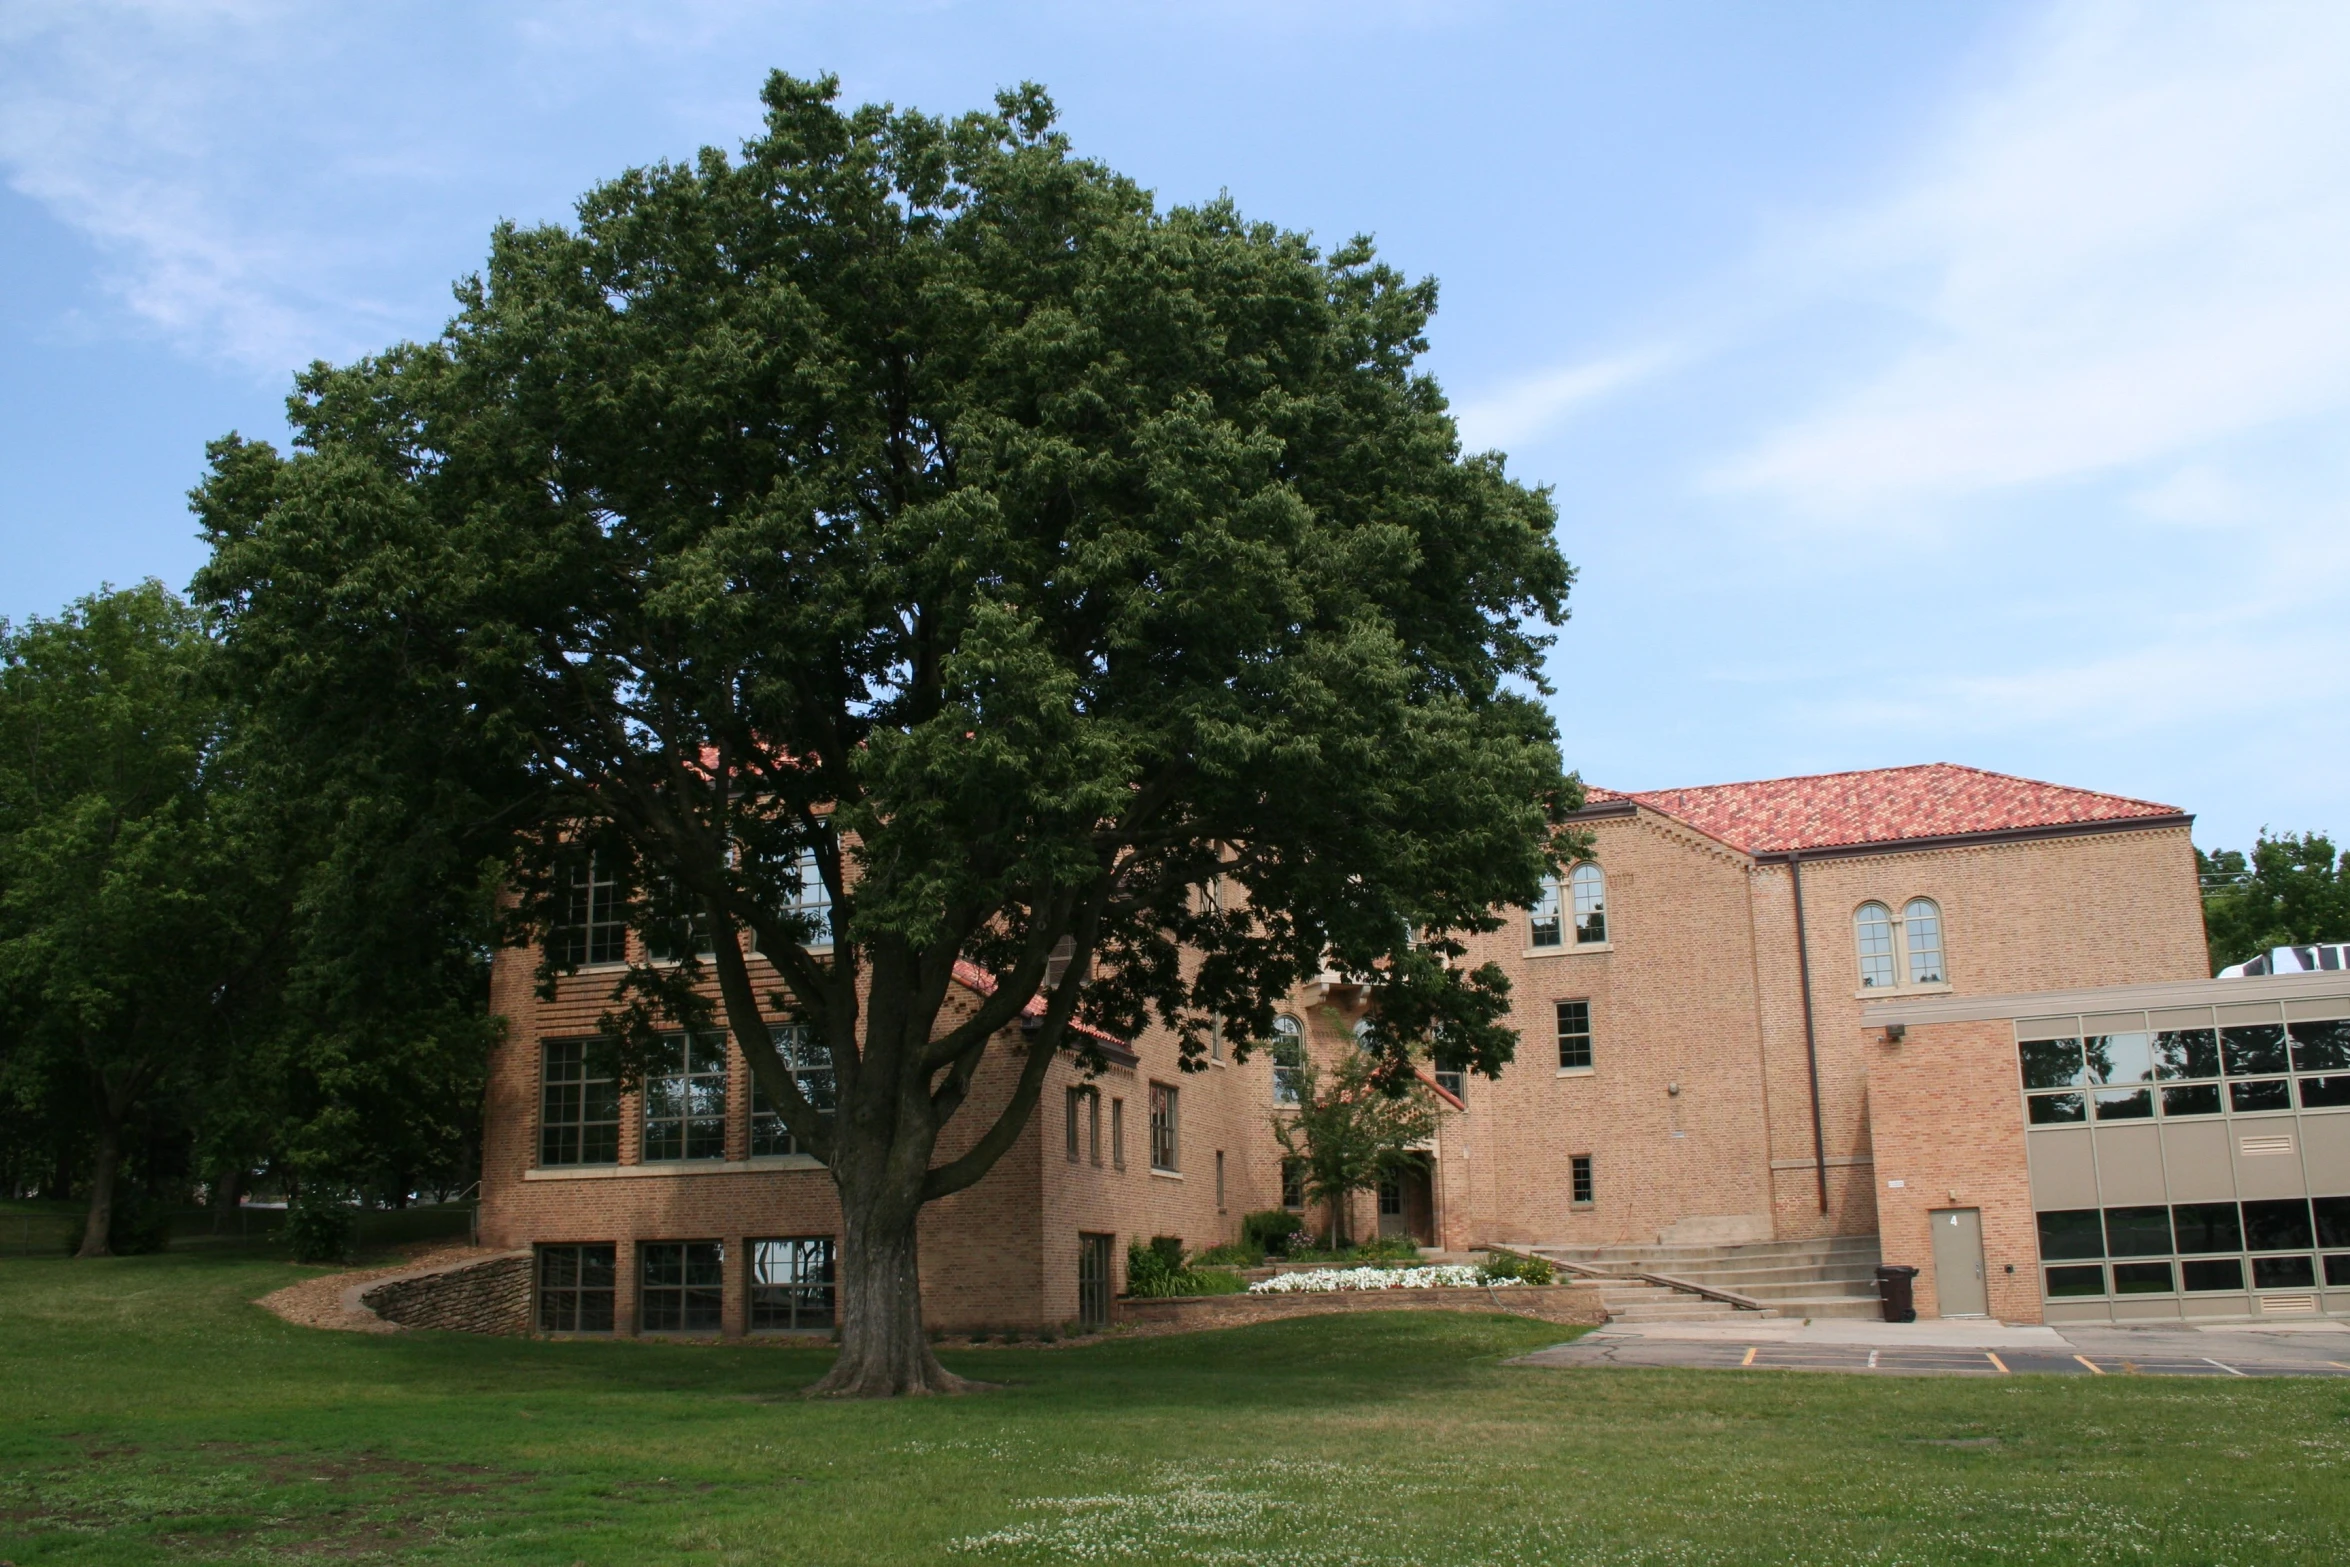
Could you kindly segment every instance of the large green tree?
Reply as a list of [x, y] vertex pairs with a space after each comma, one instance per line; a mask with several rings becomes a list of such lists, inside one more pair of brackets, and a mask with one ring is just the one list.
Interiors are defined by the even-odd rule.
[[[764, 134], [741, 151], [630, 172], [583, 198], [575, 227], [501, 228], [442, 336], [300, 378], [294, 455], [226, 440], [198, 500], [217, 553], [199, 582], [276, 731], [322, 756], [431, 773], [454, 811], [507, 837], [520, 939], [548, 936], [584, 855], [618, 877], [642, 926], [700, 925], [709, 957], [634, 968], [614, 991], [612, 1023], [640, 1048], [654, 1027], [721, 1014], [793, 1135], [828, 1165], [842, 1201], [843, 1353], [820, 1388], [867, 1396], [951, 1389], [921, 1330], [915, 1234], [922, 1205], [978, 1182], [1024, 1129], [1055, 1055], [1089, 1050], [1078, 1020], [1124, 1036], [1161, 1020], [1195, 1060], [1216, 1022], [1235, 1040], [1265, 1036], [1275, 998], [1330, 964], [1369, 986], [1390, 1075], [1438, 1028], [1460, 1064], [1498, 1072], [1514, 1048], [1500, 972], [1463, 965], [1458, 935], [1533, 897], [1575, 796], [1541, 700], [1540, 654], [1570, 586], [1547, 497], [1461, 447], [1441, 394], [1414, 366], [1436, 298], [1352, 241], [1330, 252], [1219, 205], [1162, 211], [1133, 183], [1072, 154], [1036, 88], [951, 122], [877, 107], [837, 109], [833, 82], [773, 77]], [[999, 1063], [1012, 1089], [1000, 1112], [942, 1144], [998, 1034], [1043, 993], [1043, 1014]], [[807, 1103], [774, 1049], [779, 1014], [807, 1024], [837, 1068], [837, 1113]], [[958, 959], [997, 979], [968, 1015], [945, 1012]], [[762, 995], [754, 950], [780, 978]]]
[[2210, 962], [2215, 971], [2278, 947], [2350, 940], [2350, 853], [2338, 852], [2332, 840], [2320, 833], [2269, 835], [2263, 831], [2249, 856], [2236, 850], [2196, 851], [2203, 896]]

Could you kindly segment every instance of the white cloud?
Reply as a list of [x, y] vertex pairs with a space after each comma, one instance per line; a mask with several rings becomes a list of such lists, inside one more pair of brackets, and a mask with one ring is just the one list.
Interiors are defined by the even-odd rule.
[[2285, 419], [2341, 414], [2350, 402], [2350, 5], [2126, 6], [2098, 1], [2059, 7], [2026, 39], [2013, 75], [1955, 119], [1939, 151], [1895, 198], [1817, 237], [1802, 257], [1825, 288], [1897, 302], [1912, 325], [1909, 344], [1874, 374], [1773, 433], [1719, 476], [1731, 487], [1774, 492], [1806, 507], [1829, 510], [2092, 474], [2186, 454], [2207, 443]]
[[1456, 412], [1465, 448], [1472, 450], [1507, 448], [1545, 433], [1579, 409], [1659, 373], [1673, 363], [1674, 353], [1659, 346], [1564, 367], [1505, 385], [1490, 394], [1465, 404]]

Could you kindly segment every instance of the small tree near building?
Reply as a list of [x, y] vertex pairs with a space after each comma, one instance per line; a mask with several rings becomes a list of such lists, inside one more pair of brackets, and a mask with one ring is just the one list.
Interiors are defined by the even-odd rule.
[[1354, 1193], [1372, 1189], [1401, 1165], [1411, 1149], [1431, 1137], [1438, 1121], [1435, 1098], [1418, 1080], [1397, 1072], [1385, 1056], [1350, 1050], [1327, 1077], [1310, 1060], [1295, 1069], [1296, 1108], [1275, 1111], [1271, 1127], [1287, 1159], [1296, 1161], [1307, 1200], [1325, 1205], [1330, 1213], [1334, 1246], [1348, 1245], [1347, 1200]]
[[2214, 972], [2278, 947], [2350, 941], [2350, 853], [2338, 852], [2331, 838], [2319, 833], [2269, 835], [2263, 831], [2249, 856], [2236, 850], [2195, 851], [2202, 888], [2210, 961]]

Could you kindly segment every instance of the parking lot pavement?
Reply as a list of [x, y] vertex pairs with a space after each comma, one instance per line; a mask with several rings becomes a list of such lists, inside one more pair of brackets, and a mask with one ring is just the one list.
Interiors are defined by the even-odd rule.
[[1788, 1324], [1759, 1319], [1740, 1333], [1735, 1322], [1676, 1330], [1665, 1325], [1608, 1328], [1519, 1358], [1511, 1364], [1539, 1367], [1641, 1367], [1754, 1371], [1794, 1370], [1883, 1375], [2149, 1375], [2236, 1378], [2287, 1376], [2350, 1377], [2350, 1325], [2310, 1324], [2299, 1330], [2273, 1330], [2253, 1324], [2208, 1328], [2069, 1327], [2062, 1330], [1986, 1323], [1854, 1324]]

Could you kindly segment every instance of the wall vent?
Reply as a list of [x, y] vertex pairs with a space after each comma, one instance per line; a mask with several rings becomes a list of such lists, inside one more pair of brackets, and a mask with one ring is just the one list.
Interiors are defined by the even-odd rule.
[[2289, 1135], [2248, 1136], [2240, 1139], [2240, 1151], [2243, 1156], [2290, 1155], [2294, 1152], [2293, 1138]]
[[2261, 1312], [2266, 1315], [2315, 1314], [2318, 1309], [2318, 1301], [2314, 1295], [2271, 1295], [2260, 1297]]

